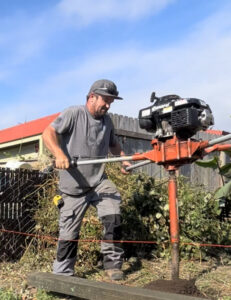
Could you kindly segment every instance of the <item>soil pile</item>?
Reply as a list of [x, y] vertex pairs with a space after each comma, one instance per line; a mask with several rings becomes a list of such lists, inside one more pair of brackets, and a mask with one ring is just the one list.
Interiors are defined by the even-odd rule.
[[166, 292], [170, 293], [181, 294], [189, 296], [193, 296], [202, 298], [206, 298], [200, 292], [195, 285], [195, 280], [191, 279], [192, 280], [181, 279], [177, 279], [175, 280], [159, 280], [153, 281], [148, 284], [144, 286], [144, 288]]

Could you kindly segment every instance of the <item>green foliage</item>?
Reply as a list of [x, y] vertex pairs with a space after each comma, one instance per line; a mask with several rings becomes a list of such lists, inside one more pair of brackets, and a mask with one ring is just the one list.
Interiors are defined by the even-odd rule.
[[[158, 257], [168, 257], [170, 249], [169, 240], [169, 212], [168, 201], [167, 182], [156, 180], [144, 174], [136, 174], [129, 176], [120, 175], [118, 167], [112, 166], [108, 171], [109, 178], [113, 180], [120, 190], [123, 199], [122, 210], [124, 239], [135, 240], [156, 241], [157, 244], [151, 253]], [[178, 180], [178, 198], [181, 245], [181, 256], [191, 258], [205, 258], [212, 255], [216, 255], [220, 251], [225, 251], [207, 247], [200, 247], [190, 244], [197, 243], [231, 244], [231, 228], [230, 223], [220, 222], [219, 218], [221, 213], [218, 202], [211, 193], [206, 192], [202, 187], [194, 187], [181, 176]], [[128, 244], [126, 247], [129, 257], [129, 251], [138, 252], [144, 252], [146, 256], [153, 248], [149, 245], [134, 245]], [[186, 245], [182, 243], [191, 243]]]
[[3, 300], [19, 300], [22, 298], [16, 294], [10, 289], [4, 289], [0, 288], [0, 299]]
[[52, 235], [57, 236], [58, 232], [58, 222], [57, 224], [58, 211], [54, 205], [53, 202], [53, 197], [56, 195], [57, 191], [57, 186], [58, 180], [56, 176], [54, 174], [54, 177], [49, 178], [41, 188], [38, 194], [38, 199], [39, 205], [35, 212], [35, 214], [34, 218], [36, 222], [36, 233], [40, 235]]
[[228, 163], [226, 164], [220, 168], [220, 174], [228, 178], [231, 178], [231, 163]]
[[151, 252], [155, 247], [156, 249], [155, 256], [161, 256], [166, 255], [167, 251], [164, 251], [168, 245], [169, 241], [168, 220], [168, 205], [167, 201], [168, 197], [167, 193], [166, 182], [161, 182], [155, 183], [154, 178], [141, 173], [126, 176], [120, 173], [120, 168], [115, 164], [107, 167], [107, 172], [109, 177], [117, 186], [123, 199], [121, 209], [123, 224], [123, 239], [131, 241], [156, 241], [157, 245], [149, 244], [139, 244], [125, 243], [124, 245], [125, 253], [127, 257], [134, 255], [144, 256]]
[[[228, 180], [231, 178], [231, 163], [228, 163], [222, 166], [220, 166], [220, 164], [218, 156], [214, 155], [215, 156], [211, 159], [207, 160], [199, 160], [195, 162], [198, 165], [202, 167], [216, 169], [218, 169], [220, 175], [223, 176]], [[227, 200], [231, 200], [231, 185], [229, 181], [228, 183], [224, 184], [225, 185], [221, 187], [216, 191], [215, 198], [217, 199], [222, 198], [226, 198]], [[231, 152], [229, 151], [223, 151], [227, 154], [230, 155]]]
[[212, 159], [206, 160], [198, 160], [194, 163], [197, 164], [199, 166], [207, 168], [217, 169], [218, 167], [218, 162], [219, 158], [216, 156], [215, 155]]
[[[154, 257], [169, 258], [171, 247], [169, 233], [169, 216], [168, 193], [167, 185], [168, 179], [160, 180], [156, 180], [152, 177], [148, 176], [143, 173], [137, 173], [126, 176], [121, 173], [119, 164], [108, 164], [106, 170], [108, 176], [116, 185], [122, 197], [122, 203], [121, 207], [123, 238], [124, 241], [149, 241], [156, 242], [156, 244], [134, 243], [123, 243], [126, 258], [133, 256], [146, 257]], [[231, 225], [227, 222], [220, 222], [220, 216], [221, 212], [218, 201], [215, 199], [213, 194], [206, 192], [203, 186], [199, 187], [194, 187], [183, 178], [179, 176], [178, 181], [178, 195], [180, 234], [181, 245], [180, 248], [182, 258], [206, 259], [220, 253], [229, 254], [230, 250], [225, 250], [221, 248], [199, 247], [196, 243], [220, 244], [231, 245]], [[102, 225], [98, 219], [94, 208], [90, 208], [84, 217], [81, 229], [80, 239], [85, 241], [79, 243], [78, 260], [78, 266], [93, 267], [98, 263], [101, 257], [100, 252], [100, 244], [96, 241], [101, 239], [102, 235]], [[53, 204], [52, 199], [56, 192], [57, 184], [57, 179], [54, 178], [45, 184], [39, 194], [40, 207], [36, 210], [35, 217], [36, 224], [35, 232], [40, 235], [49, 235], [57, 237], [58, 233], [58, 210]], [[40, 271], [42, 267], [50, 269], [55, 255], [55, 246], [53, 242], [45, 239], [38, 239], [30, 244], [23, 258], [23, 262], [29, 259], [33, 266], [39, 265]]]
[[228, 198], [226, 199], [230, 198], [231, 194], [231, 181], [228, 182], [223, 186], [216, 191], [215, 196], [216, 199], [223, 198]]
[[[227, 245], [231, 243], [231, 224], [224, 222], [220, 222], [221, 209], [219, 207], [219, 203], [215, 198], [213, 194], [204, 191], [203, 187], [192, 187], [189, 183], [185, 182], [184, 178], [179, 178], [178, 184], [179, 213], [181, 242], [190, 243], [222, 244]], [[209, 256], [214, 256], [225, 249], [220, 248], [200, 247], [192, 245], [182, 245], [181, 250], [181, 255], [184, 257], [205, 259]]]

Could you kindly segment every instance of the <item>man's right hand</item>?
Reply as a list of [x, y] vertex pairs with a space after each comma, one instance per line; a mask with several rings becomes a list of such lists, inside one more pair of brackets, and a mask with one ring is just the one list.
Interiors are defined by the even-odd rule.
[[60, 152], [57, 156], [56, 154], [55, 165], [55, 167], [59, 169], [68, 169], [70, 167], [70, 163], [68, 158], [67, 157], [64, 153]]

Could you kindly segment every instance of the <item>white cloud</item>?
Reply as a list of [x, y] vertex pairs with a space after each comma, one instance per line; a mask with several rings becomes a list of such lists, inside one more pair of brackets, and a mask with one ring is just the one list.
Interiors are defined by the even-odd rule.
[[[171, 93], [176, 93], [183, 97], [197, 97], [206, 101], [212, 108], [215, 118], [215, 128], [224, 130], [231, 131], [230, 124], [231, 107], [230, 103], [231, 87], [230, 83], [231, 73], [231, 35], [230, 31], [231, 21], [231, 10], [227, 9], [209, 18], [196, 26], [193, 32], [181, 42], [170, 47], [148, 51], [140, 46], [134, 47], [125, 46], [105, 52], [101, 51], [90, 56], [86, 55], [86, 60], [74, 60], [70, 69], [62, 70], [58, 73], [33, 86], [22, 95], [15, 107], [9, 105], [1, 111], [3, 116], [11, 115], [11, 121], [16, 120], [15, 124], [19, 121], [29, 120], [59, 111], [70, 105], [84, 103], [89, 86], [94, 80], [105, 77], [113, 80], [117, 83], [120, 93], [126, 101], [117, 101], [112, 106], [112, 112], [130, 116], [137, 117], [139, 109], [150, 105], [149, 100], [152, 91], [156, 91], [159, 96]], [[0, 127], [4, 127], [7, 121], [3, 117], [0, 123]], [[21, 116], [19, 120], [19, 111]]]
[[175, 1], [175, 0], [114, 0], [83, 0], [62, 0], [57, 7], [60, 13], [64, 16], [68, 18], [72, 18], [73, 21], [78, 24], [88, 24], [105, 19], [120, 19], [132, 20], [140, 18], [147, 15], [153, 15], [157, 13], [164, 8]]

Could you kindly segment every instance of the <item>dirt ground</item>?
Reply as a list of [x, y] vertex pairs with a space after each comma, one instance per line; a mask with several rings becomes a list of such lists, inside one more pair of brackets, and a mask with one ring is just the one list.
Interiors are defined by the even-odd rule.
[[199, 297], [204, 298], [204, 296], [198, 289], [195, 284], [195, 280], [192, 279], [190, 280], [183, 279], [167, 280], [160, 279], [160, 280], [153, 281], [144, 286], [144, 288], [155, 290], [172, 293], [185, 295]]
[[[140, 287], [179, 294], [193, 296], [208, 299], [231, 300], [231, 265], [218, 264], [213, 261], [206, 262], [192, 261], [181, 261], [180, 266], [180, 280], [171, 280], [171, 264], [165, 260], [140, 260], [136, 258], [132, 258], [124, 263], [123, 270], [125, 274], [125, 280], [118, 282], [117, 284]], [[0, 263], [0, 287], [5, 287], [10, 288], [21, 296], [23, 300], [38, 299], [75, 299], [74, 297], [59, 295], [53, 293], [49, 293], [49, 298], [37, 297], [38, 290], [32, 286], [28, 286], [26, 278], [28, 273], [38, 271], [51, 272], [51, 264], [41, 264], [41, 268], [35, 269], [29, 264], [19, 262], [17, 263]], [[100, 265], [89, 268], [81, 267], [76, 266], [76, 275], [83, 278], [99, 281], [110, 282], [105, 276], [104, 271]], [[39, 291], [40, 294], [45, 291]]]

